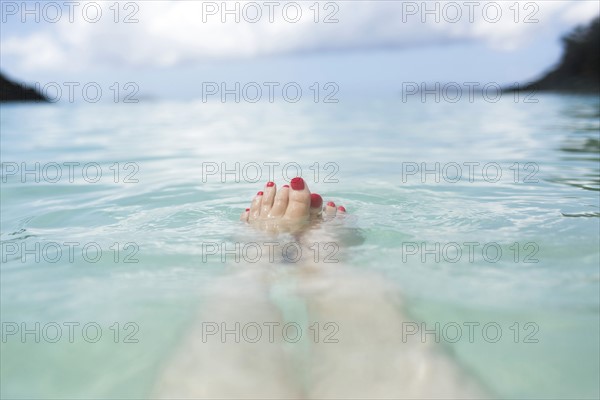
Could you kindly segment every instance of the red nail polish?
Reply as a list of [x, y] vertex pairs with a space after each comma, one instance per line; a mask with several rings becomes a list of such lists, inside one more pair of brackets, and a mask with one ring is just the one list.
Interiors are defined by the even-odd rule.
[[289, 188], [289, 185], [283, 185], [283, 188]]
[[338, 209], [338, 211], [343, 212], [344, 212], [345, 214], [346, 210], [343, 206], [339, 206]]
[[262, 196], [263, 195], [263, 191], [259, 191], [257, 194], [257, 196]]
[[322, 198], [319, 194], [313, 193], [311, 195], [311, 202], [310, 207], [313, 208], [321, 208], [323, 203], [323, 199]]
[[272, 183], [271, 181], [267, 183], [266, 186], [269, 187], [273, 187], [275, 185], [273, 181]]
[[250, 208], [246, 208], [245, 212], [246, 210], [246, 212], [250, 211]]
[[295, 190], [303, 190], [305, 186], [304, 181], [301, 177], [295, 177], [297, 178], [293, 178], [290, 183], [292, 189]]
[[335, 203], [331, 201], [327, 203], [327, 206], [332, 207], [336, 207]]

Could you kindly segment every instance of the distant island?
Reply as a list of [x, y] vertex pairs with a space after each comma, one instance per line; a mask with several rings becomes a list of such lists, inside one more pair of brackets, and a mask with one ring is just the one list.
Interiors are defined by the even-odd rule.
[[33, 101], [38, 102], [46, 102], [49, 100], [34, 88], [28, 87], [22, 84], [10, 81], [5, 75], [0, 72], [0, 102], [29, 102]]
[[533, 82], [517, 88], [507, 88], [506, 91], [529, 91], [533, 90], [578, 93], [600, 93], [600, 18], [596, 17], [589, 25], [578, 27], [562, 38], [564, 48], [561, 60], [556, 67], [539, 79]]

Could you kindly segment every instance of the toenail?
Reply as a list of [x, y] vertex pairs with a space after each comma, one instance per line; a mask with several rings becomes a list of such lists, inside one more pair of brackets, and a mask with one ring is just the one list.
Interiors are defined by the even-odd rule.
[[273, 187], [274, 186], [274, 182], [269, 182], [265, 185], [268, 187]]
[[250, 211], [250, 208], [246, 208], [245, 212], [246, 210], [246, 212]]
[[304, 183], [303, 179], [300, 177], [296, 177], [291, 180], [290, 184], [293, 190], [303, 190], [305, 186]]
[[313, 208], [319, 208], [321, 207], [323, 203], [323, 199], [322, 198], [319, 194], [313, 193], [311, 195], [311, 203], [310, 207]]
[[343, 206], [339, 206], [338, 209], [338, 211], [342, 212], [346, 212], [346, 210]]
[[327, 203], [327, 206], [332, 207], [336, 207], [335, 203], [331, 201]]
[[262, 196], [263, 195], [263, 191], [259, 191], [257, 194], [257, 196]]
[[289, 185], [283, 185], [283, 188], [289, 188]]

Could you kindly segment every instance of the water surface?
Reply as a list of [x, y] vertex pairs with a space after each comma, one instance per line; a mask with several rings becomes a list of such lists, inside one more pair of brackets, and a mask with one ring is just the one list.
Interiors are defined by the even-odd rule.
[[[455, 104], [385, 99], [342, 99], [339, 104], [287, 103], [234, 104], [156, 101], [130, 105], [3, 105], [1, 111], [2, 202], [1, 238], [2, 242], [1, 297], [2, 322], [25, 322], [31, 330], [35, 323], [96, 322], [104, 332], [98, 343], [87, 343], [78, 329], [73, 344], [64, 336], [55, 344], [29, 334], [23, 344], [19, 335], [6, 336], [2, 343], [2, 396], [13, 398], [136, 398], [149, 396], [219, 281], [237, 267], [214, 256], [204, 258], [206, 242], [231, 244], [252, 234], [237, 218], [257, 190], [268, 180], [268, 163], [281, 163], [274, 170], [277, 183], [295, 175], [293, 166], [283, 171], [285, 163], [298, 163], [310, 188], [347, 207], [362, 241], [342, 243], [339, 255], [346, 267], [384, 278], [403, 296], [407, 315], [430, 328], [457, 324], [465, 329], [455, 344], [442, 338], [438, 346], [493, 395], [505, 398], [598, 398], [599, 363], [600, 207], [599, 102], [593, 97], [539, 95], [537, 104], [516, 103], [508, 96], [497, 103], [463, 101]], [[312, 320], [303, 301], [277, 285], [270, 289], [281, 313]], [[35, 183], [35, 175], [7, 172], [7, 163], [30, 168], [48, 166]], [[501, 326], [503, 336], [494, 343], [479, 330], [488, 322]], [[80, 253], [88, 242], [103, 249], [102, 257], [94, 263]], [[240, 173], [207, 175], [207, 165], [223, 167], [234, 170], [239, 162]], [[93, 168], [82, 177], [82, 165], [96, 162], [103, 175], [94, 183]], [[468, 339], [465, 323], [479, 322], [473, 341]], [[51, 162], [61, 164], [63, 176], [55, 184]], [[64, 243], [78, 243], [71, 261]], [[134, 331], [139, 343], [124, 343], [124, 336]], [[261, 178], [254, 183], [253, 162], [261, 166]], [[69, 181], [67, 162], [75, 162], [73, 182]], [[48, 243], [63, 244], [62, 257], [58, 255]], [[477, 243], [471, 260], [466, 243]], [[376, 341], [379, 333], [364, 329]], [[434, 172], [422, 175], [423, 164]]]

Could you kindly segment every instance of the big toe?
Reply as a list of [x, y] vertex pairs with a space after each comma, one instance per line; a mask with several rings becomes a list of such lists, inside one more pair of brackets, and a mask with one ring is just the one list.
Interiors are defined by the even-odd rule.
[[289, 200], [287, 209], [285, 215], [286, 219], [298, 221], [303, 220], [308, 220], [311, 201], [311, 194], [305, 181], [300, 177], [296, 177], [291, 180], [290, 185]]

